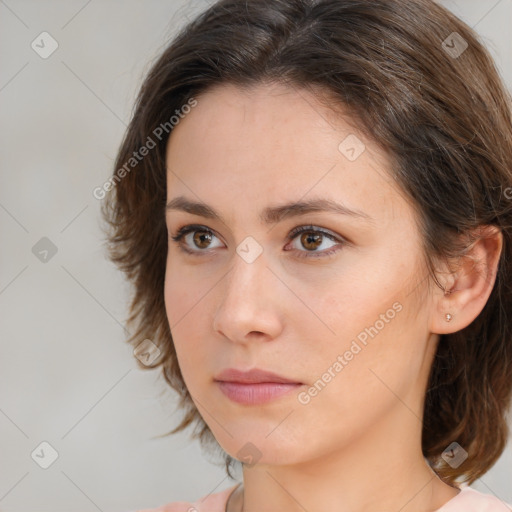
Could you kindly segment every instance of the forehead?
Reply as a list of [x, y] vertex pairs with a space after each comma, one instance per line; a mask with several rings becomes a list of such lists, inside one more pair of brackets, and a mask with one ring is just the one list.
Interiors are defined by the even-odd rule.
[[[258, 207], [258, 212], [268, 205], [301, 198], [320, 197], [343, 202], [347, 207], [367, 212], [371, 217], [395, 216], [397, 209], [406, 207], [389, 172], [389, 162], [385, 154], [371, 141], [358, 132], [352, 119], [346, 116], [335, 115], [311, 91], [273, 84], [261, 84], [245, 90], [231, 84], [221, 84], [196, 97], [198, 104], [174, 127], [168, 142], [166, 158], [168, 198], [184, 195], [195, 199], [210, 198], [207, 202], [223, 212], [234, 208], [238, 200], [241, 208]], [[222, 204], [227, 198], [230, 205]]]

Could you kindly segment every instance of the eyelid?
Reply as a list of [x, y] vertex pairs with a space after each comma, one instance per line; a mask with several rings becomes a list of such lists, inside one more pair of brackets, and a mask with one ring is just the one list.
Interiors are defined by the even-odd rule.
[[190, 233], [196, 231], [202, 231], [211, 233], [220, 239], [220, 238], [214, 230], [203, 225], [195, 224], [187, 224], [177, 229], [176, 235], [170, 237], [178, 246], [182, 250], [187, 253], [197, 255], [210, 253], [212, 249], [200, 250], [192, 250], [183, 247], [183, 238]]
[[298, 258], [306, 258], [313, 259], [328, 258], [335, 255], [341, 249], [340, 245], [343, 247], [349, 244], [349, 241], [345, 239], [345, 238], [319, 226], [308, 224], [310, 225], [301, 225], [291, 230], [287, 237], [290, 244], [300, 234], [310, 232], [319, 233], [333, 242], [337, 242], [338, 245], [322, 251], [306, 251], [296, 250]]
[[326, 229], [319, 226], [308, 224], [310, 225], [301, 225], [294, 228], [288, 233], [288, 238], [295, 238], [298, 234], [309, 231], [316, 232], [320, 233], [335, 240], [340, 241], [345, 241], [345, 239], [339, 235]]
[[[351, 242], [344, 237], [319, 226], [310, 224], [298, 226], [291, 230], [286, 237], [288, 241], [287, 245], [295, 239], [300, 234], [304, 232], [313, 232], [321, 234], [331, 240], [338, 243], [338, 247], [334, 247], [321, 251], [301, 251], [296, 249], [294, 252], [300, 253], [299, 257], [308, 258], [317, 258], [328, 257], [342, 249], [339, 246], [351, 245]], [[189, 254], [198, 256], [211, 253], [212, 249], [198, 250], [193, 250], [183, 247], [182, 241], [185, 236], [194, 231], [203, 231], [212, 234], [218, 238], [221, 239], [215, 230], [203, 225], [195, 224], [187, 224], [177, 229], [176, 235], [170, 237], [177, 243], [181, 250]]]

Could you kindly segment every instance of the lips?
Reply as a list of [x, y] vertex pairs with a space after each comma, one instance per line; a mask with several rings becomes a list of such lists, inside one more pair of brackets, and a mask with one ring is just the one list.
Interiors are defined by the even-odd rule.
[[272, 383], [291, 384], [303, 384], [299, 381], [287, 378], [271, 372], [256, 368], [248, 371], [243, 371], [232, 368], [228, 368], [220, 373], [213, 379], [217, 381], [247, 384]]
[[214, 379], [222, 393], [233, 402], [247, 406], [261, 405], [273, 401], [290, 394], [295, 391], [303, 385], [302, 383], [271, 372], [259, 369], [254, 369], [247, 371], [243, 371], [231, 368], [223, 371], [214, 378]]

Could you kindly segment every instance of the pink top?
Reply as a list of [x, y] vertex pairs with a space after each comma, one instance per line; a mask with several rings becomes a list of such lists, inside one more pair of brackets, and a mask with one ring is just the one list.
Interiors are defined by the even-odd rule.
[[[512, 505], [504, 502], [492, 495], [482, 493], [468, 486], [461, 486], [459, 494], [450, 500], [434, 512], [512, 512]], [[226, 504], [229, 496], [239, 484], [214, 494], [208, 495], [194, 502], [175, 502], [153, 509], [144, 509], [135, 512], [225, 512]]]

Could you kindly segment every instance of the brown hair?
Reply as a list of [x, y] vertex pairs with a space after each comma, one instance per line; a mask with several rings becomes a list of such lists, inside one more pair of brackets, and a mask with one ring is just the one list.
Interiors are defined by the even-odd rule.
[[[430, 0], [219, 0], [182, 29], [152, 66], [141, 88], [131, 120], [116, 159], [115, 168], [102, 208], [110, 256], [135, 287], [127, 325], [135, 327], [128, 342], [136, 346], [148, 337], [159, 347], [160, 355], [151, 365], [139, 364], [140, 368], [161, 368], [167, 383], [179, 393], [179, 406], [186, 410], [180, 424], [165, 436], [195, 425], [192, 438], [198, 438], [203, 446], [218, 444], [190, 398], [179, 368], [164, 304], [164, 281], [167, 253], [167, 232], [165, 223], [166, 181], [165, 147], [173, 126], [195, 99], [213, 85], [230, 83], [245, 87], [268, 81], [325, 91], [358, 122], [361, 130], [390, 154], [394, 176], [418, 214], [430, 276], [439, 287], [434, 262], [461, 256], [472, 242], [471, 231], [482, 225], [497, 225], [503, 232], [503, 246], [494, 287], [484, 309], [472, 323], [456, 333], [441, 336], [432, 368], [425, 401], [422, 440], [423, 455], [441, 478], [452, 485], [457, 480], [473, 483], [496, 462], [506, 445], [509, 434], [507, 419], [512, 392], [512, 143], [511, 99], [491, 58], [474, 31], [446, 9]], [[443, 463], [441, 453], [455, 440], [470, 456], [458, 469]], [[224, 454], [227, 474], [236, 459]], [[146, 155], [132, 161], [136, 152]]]

